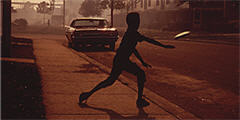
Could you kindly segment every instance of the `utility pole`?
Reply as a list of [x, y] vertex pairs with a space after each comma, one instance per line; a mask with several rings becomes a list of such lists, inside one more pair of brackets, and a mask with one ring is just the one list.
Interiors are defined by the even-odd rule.
[[63, 0], [63, 29], [65, 26], [65, 0]]
[[2, 40], [1, 47], [2, 47], [1, 52], [1, 56], [8, 57], [10, 56], [11, 39], [11, 0], [2, 0], [1, 3], [2, 7], [1, 5], [2, 11], [1, 9], [2, 15], [2, 35], [1, 42]]
[[111, 0], [111, 27], [113, 27], [113, 16], [114, 4], [114, 0]]
[[129, 2], [130, 1], [126, 0], [126, 11], [128, 15], [129, 9]]
[[224, 11], [224, 18], [226, 18], [226, 0], [224, 0], [224, 7], [223, 5]]

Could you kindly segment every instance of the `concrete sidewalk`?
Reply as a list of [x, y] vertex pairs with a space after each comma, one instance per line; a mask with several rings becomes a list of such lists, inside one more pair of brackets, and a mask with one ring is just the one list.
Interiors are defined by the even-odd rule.
[[[43, 102], [45, 106], [47, 119], [198, 119], [193, 115], [185, 111], [176, 105], [173, 104], [145, 88], [146, 99], [151, 102], [149, 106], [139, 110], [136, 106], [136, 101], [137, 95], [136, 88], [130, 86], [137, 85], [122, 75], [120, 78], [122, 82], [116, 81], [113, 86], [103, 89], [96, 93], [88, 99], [87, 106], [81, 108], [78, 104], [78, 98], [80, 93], [90, 90], [97, 84], [108, 77], [108, 75], [102, 66], [94, 62], [81, 53], [77, 53], [72, 50], [53, 40], [33, 39], [34, 53], [36, 57], [36, 60], [42, 79]], [[126, 81], [131, 85], [123, 85]]]

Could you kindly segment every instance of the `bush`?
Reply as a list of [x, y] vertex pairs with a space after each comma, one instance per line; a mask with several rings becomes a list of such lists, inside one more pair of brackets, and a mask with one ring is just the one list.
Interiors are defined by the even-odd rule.
[[21, 18], [19, 19], [14, 20], [13, 25], [19, 29], [25, 29], [28, 25], [28, 23], [26, 19]]

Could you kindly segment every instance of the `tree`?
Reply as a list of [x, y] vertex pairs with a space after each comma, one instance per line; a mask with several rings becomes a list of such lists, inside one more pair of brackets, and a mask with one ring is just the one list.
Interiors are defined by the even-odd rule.
[[185, 3], [185, 2], [189, 2], [189, 0], [180, 0], [176, 1], [178, 2], [177, 6], [179, 6]]
[[50, 11], [53, 12], [55, 7], [55, 0], [50, 0]]
[[22, 30], [26, 29], [26, 28], [28, 24], [27, 20], [22, 18], [14, 20], [14, 22], [12, 23], [14, 26], [15, 27], [18, 29]]
[[53, 7], [52, 9], [51, 4], [50, 6], [48, 2], [47, 4], [44, 0], [43, 2], [40, 2], [37, 7], [37, 12], [43, 14], [44, 14], [43, 19], [44, 22], [42, 23], [45, 23], [45, 14], [51, 14], [53, 11]]
[[[80, 14], [86, 17], [91, 16], [98, 16], [102, 15], [103, 10], [107, 9], [111, 9], [111, 1], [113, 0], [84, 0], [84, 3], [83, 1], [82, 5], [79, 10], [79, 14]], [[121, 9], [125, 8], [126, 5], [125, 4], [124, 0], [114, 0], [113, 7], [115, 9]]]
[[[125, 0], [124, 1], [122, 0], [101, 0], [101, 4], [100, 5], [102, 9], [106, 9], [110, 8], [111, 10], [111, 27], [113, 27], [113, 13], [114, 9], [122, 9], [126, 7], [125, 2]], [[134, 0], [136, 1], [138, 0]], [[128, 2], [127, 0], [126, 2]]]
[[17, 13], [17, 10], [12, 7], [11, 8], [11, 13]]
[[[127, 8], [127, 13], [131, 7], [131, 9], [134, 9], [134, 6], [136, 6], [138, 3], [140, 3], [141, 1], [140, 0], [131, 0], [131, 1], [127, 1], [127, 3], [126, 3], [127, 5], [126, 5], [126, 8]], [[143, 2], [143, 1], [142, 2]]]
[[103, 10], [100, 6], [100, 0], [84, 0], [84, 1], [81, 6], [79, 10], [79, 14], [83, 15], [84, 17], [95, 16], [99, 16], [101, 15]]
[[34, 7], [30, 4], [32, 3], [28, 1], [24, 3], [24, 5], [23, 9], [29, 9]]
[[[117, 10], [121, 9], [124, 9], [126, 6], [125, 2], [123, 1], [125, 0], [114, 0], [113, 7], [115, 9], [119, 9]], [[111, 3], [112, 0], [100, 0], [100, 3], [101, 9], [111, 9], [112, 6]]]

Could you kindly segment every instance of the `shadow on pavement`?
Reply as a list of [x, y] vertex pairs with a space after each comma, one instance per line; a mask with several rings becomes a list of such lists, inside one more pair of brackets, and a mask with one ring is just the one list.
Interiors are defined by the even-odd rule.
[[87, 108], [96, 110], [105, 112], [109, 115], [110, 119], [110, 120], [121, 119], [131, 119], [135, 120], [140, 119], [148, 119], [153, 120], [156, 118], [152, 117], [148, 117], [148, 114], [142, 109], [144, 108], [139, 108], [138, 115], [134, 116], [129, 116], [125, 117], [118, 113], [110, 109], [104, 108], [95, 107], [88, 105], [84, 103], [80, 105], [78, 105], [82, 108]]
[[111, 49], [105, 46], [87, 46], [83, 47], [81, 46], [73, 49], [79, 52], [104, 52], [111, 51]]
[[1, 118], [4, 119], [45, 119], [45, 109], [42, 100], [41, 80], [39, 72], [35, 62], [23, 62], [29, 60], [34, 61], [35, 57], [33, 54], [32, 40], [23, 38], [12, 38], [11, 53], [11, 57], [7, 58], [1, 58], [2, 71], [1, 72], [2, 76], [1, 77], [2, 86], [1, 87], [2, 97], [1, 106], [2, 104], [1, 114], [2, 114]]

